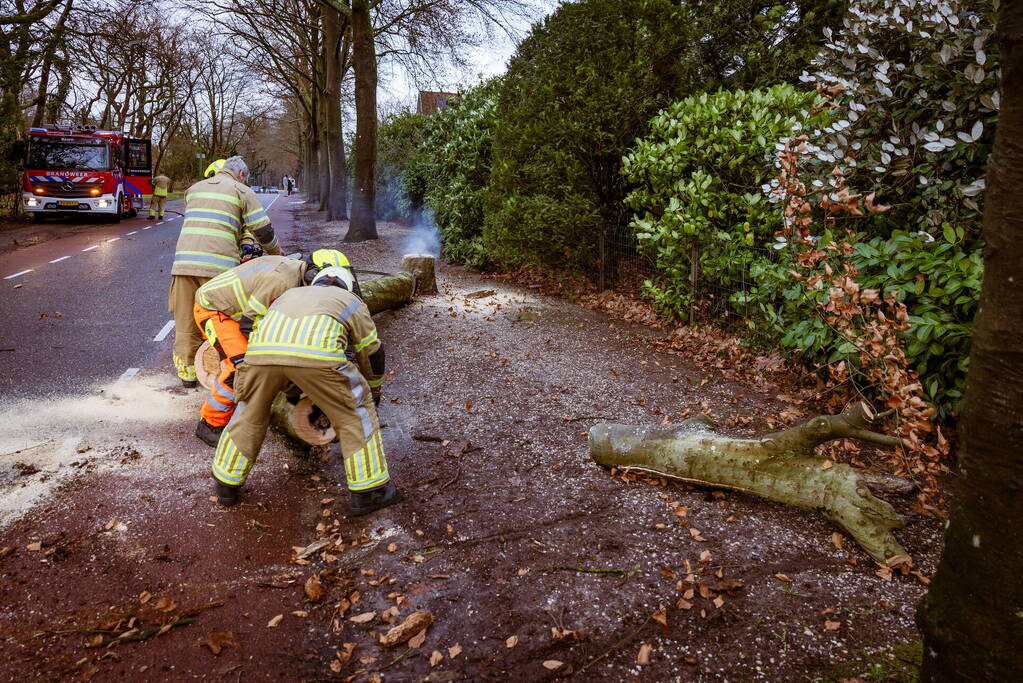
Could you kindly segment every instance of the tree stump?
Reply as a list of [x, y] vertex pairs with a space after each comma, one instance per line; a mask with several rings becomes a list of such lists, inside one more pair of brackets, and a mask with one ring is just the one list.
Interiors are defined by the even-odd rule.
[[403, 268], [414, 275], [416, 283], [415, 294], [434, 294], [438, 293], [435, 271], [435, 259], [432, 255], [424, 254], [405, 254], [403, 258]]

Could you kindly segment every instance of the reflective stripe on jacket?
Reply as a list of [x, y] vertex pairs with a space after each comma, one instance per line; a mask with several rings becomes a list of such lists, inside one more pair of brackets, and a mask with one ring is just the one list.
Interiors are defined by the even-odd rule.
[[196, 300], [202, 308], [218, 311], [237, 321], [247, 318], [254, 321], [263, 316], [270, 304], [288, 290], [301, 285], [307, 265], [304, 261], [280, 256], [264, 256], [240, 265], [220, 274], [203, 284], [196, 293]]
[[239, 243], [245, 230], [252, 232], [268, 252], [279, 251], [277, 240], [269, 226], [269, 219], [251, 188], [239, 182], [228, 171], [221, 171], [212, 178], [195, 183], [185, 194], [186, 211], [176, 249], [175, 258], [171, 273], [175, 275], [188, 275], [212, 277], [239, 264]]
[[153, 196], [160, 197], [167, 197], [171, 181], [167, 176], [159, 175], [152, 179]]
[[296, 287], [282, 294], [256, 324], [250, 336], [246, 362], [258, 365], [288, 365], [314, 367], [337, 367], [347, 363], [346, 351], [353, 352], [360, 370], [364, 376], [373, 376], [368, 358], [380, 345], [376, 328], [365, 304], [355, 295], [341, 288], [332, 286]]

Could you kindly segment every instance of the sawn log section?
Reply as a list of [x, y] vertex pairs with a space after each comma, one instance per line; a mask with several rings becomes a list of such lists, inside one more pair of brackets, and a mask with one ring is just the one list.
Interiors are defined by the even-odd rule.
[[589, 429], [590, 456], [601, 465], [648, 472], [711, 486], [745, 491], [779, 502], [819, 512], [844, 529], [878, 562], [909, 555], [891, 532], [904, 526], [902, 520], [889, 503], [875, 496], [871, 490], [906, 493], [914, 488], [910, 482], [890, 476], [860, 471], [843, 464], [830, 464], [812, 453], [815, 446], [834, 439], [856, 438], [892, 447], [902, 445], [899, 439], [870, 431], [866, 428], [876, 418], [865, 404], [860, 403], [840, 415], [814, 417], [801, 425], [753, 439], [733, 438], [717, 434], [710, 419], [703, 416], [670, 427], [599, 424]]

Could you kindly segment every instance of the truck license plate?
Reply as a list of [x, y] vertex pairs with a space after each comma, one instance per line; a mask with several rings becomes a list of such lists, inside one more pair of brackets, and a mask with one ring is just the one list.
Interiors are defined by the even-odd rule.
[[59, 201], [58, 203], [60, 207], [65, 207], [78, 208], [78, 201]]

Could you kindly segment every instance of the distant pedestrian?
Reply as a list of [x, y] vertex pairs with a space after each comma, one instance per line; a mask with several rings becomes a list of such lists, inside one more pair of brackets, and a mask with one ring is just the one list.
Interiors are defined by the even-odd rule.
[[290, 176], [286, 176], [285, 180], [286, 184], [287, 195], [289, 196], [292, 194], [294, 186], [294, 179]]
[[163, 168], [157, 168], [157, 174], [152, 180], [152, 186], [153, 190], [150, 202], [148, 219], [152, 220], [157, 218], [162, 219], [164, 218], [166, 203], [171, 184], [170, 178], [163, 174]]

